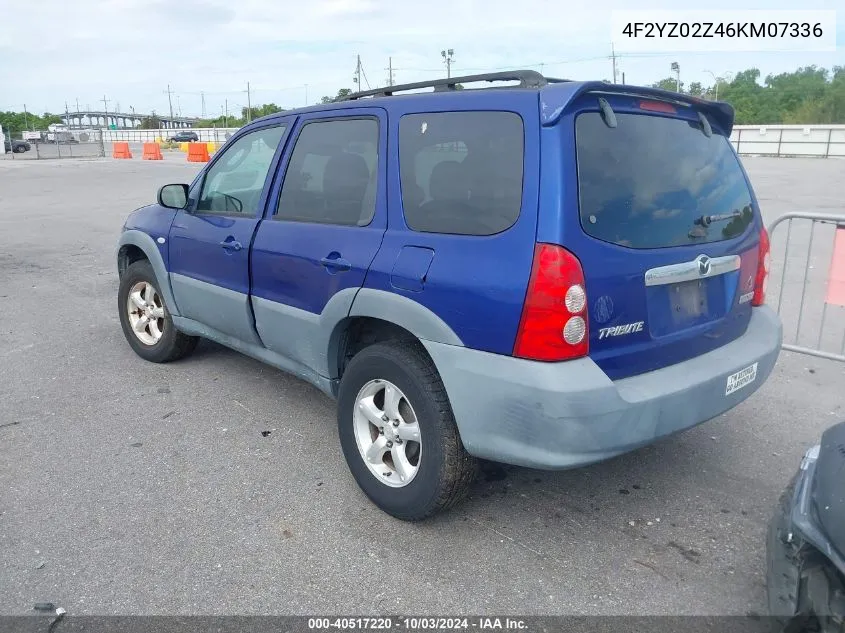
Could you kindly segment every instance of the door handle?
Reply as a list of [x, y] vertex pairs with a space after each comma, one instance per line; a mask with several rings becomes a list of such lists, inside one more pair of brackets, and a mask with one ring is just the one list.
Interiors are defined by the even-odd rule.
[[238, 251], [242, 250], [242, 245], [239, 241], [233, 240], [224, 240], [218, 244], [227, 250]]
[[348, 261], [340, 257], [335, 258], [325, 257], [320, 260], [320, 263], [328, 269], [334, 269], [337, 271], [347, 271], [351, 269], [351, 263]]

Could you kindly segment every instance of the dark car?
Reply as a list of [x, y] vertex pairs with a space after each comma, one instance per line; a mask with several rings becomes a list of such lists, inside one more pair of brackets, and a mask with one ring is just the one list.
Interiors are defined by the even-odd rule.
[[173, 142], [198, 142], [199, 140], [197, 133], [188, 131], [184, 131], [182, 132], [178, 132], [172, 136], [168, 138], [168, 141]]
[[31, 148], [30, 144], [26, 141], [14, 139], [5, 139], [5, 151], [7, 152], [22, 153], [30, 150]]
[[845, 467], [845, 421], [826, 429], [818, 443], [806, 451], [798, 471], [782, 495], [777, 509], [769, 525], [767, 544], [767, 591], [770, 614], [776, 631], [838, 633], [845, 631], [845, 495], [842, 484]]

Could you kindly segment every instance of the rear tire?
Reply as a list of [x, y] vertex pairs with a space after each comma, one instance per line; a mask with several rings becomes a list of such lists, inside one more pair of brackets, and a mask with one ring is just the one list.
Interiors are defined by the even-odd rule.
[[[370, 345], [353, 357], [342, 376], [338, 398], [338, 422], [340, 443], [349, 468], [362, 491], [383, 511], [401, 520], [418, 521], [454, 506], [466, 496], [477, 472], [477, 460], [468, 454], [463, 447], [443, 383], [432, 362], [418, 342], [394, 341]], [[379, 441], [394, 445], [378, 457]], [[364, 454], [377, 455], [372, 459], [366, 459]], [[388, 404], [395, 397], [395, 407]]]
[[130, 264], [121, 278], [118, 293], [118, 306], [121, 325], [125, 336], [130, 346], [139, 356], [150, 362], [163, 363], [174, 361], [189, 355], [195, 348], [200, 338], [183, 334], [175, 328], [170, 313], [158, 288], [158, 283], [151, 264], [145, 259]]

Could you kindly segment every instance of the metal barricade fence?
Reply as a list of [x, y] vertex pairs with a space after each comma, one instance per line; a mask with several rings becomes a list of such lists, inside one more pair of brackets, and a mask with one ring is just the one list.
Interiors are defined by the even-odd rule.
[[[827, 359], [845, 362], [845, 214], [821, 214], [796, 212], [782, 215], [768, 227], [771, 245], [771, 260], [774, 266], [781, 266], [779, 282], [776, 288], [769, 287], [769, 304], [777, 295], [777, 302], [774, 306], [784, 323], [784, 341], [782, 349]], [[781, 257], [775, 252], [780, 250], [780, 236], [784, 231], [777, 228], [787, 223]], [[770, 284], [775, 279], [774, 270], [770, 274]], [[790, 332], [795, 332], [791, 342], [787, 342]]]

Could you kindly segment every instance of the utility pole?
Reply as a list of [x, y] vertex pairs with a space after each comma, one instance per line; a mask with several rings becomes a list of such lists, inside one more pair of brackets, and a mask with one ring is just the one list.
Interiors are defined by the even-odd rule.
[[169, 102], [170, 118], [173, 119], [173, 113], [172, 96], [171, 98], [172, 92], [168, 83], [166, 94], [167, 92]]
[[247, 99], [248, 103], [247, 108], [247, 122], [248, 124], [251, 120], [251, 100], [250, 85], [248, 81], [247, 84]]
[[105, 117], [105, 121], [104, 119], [105, 127], [108, 128], [109, 127], [108, 122], [108, 106], [109, 100], [107, 100], [105, 94], [103, 98]]
[[206, 117], [206, 107], [205, 103], [204, 92], [201, 91], [201, 106], [202, 118], [205, 119]]
[[611, 57], [612, 61], [613, 83], [616, 84], [617, 82], [617, 70], [615, 50], [613, 43], [611, 45], [612, 52]]
[[451, 66], [454, 61], [454, 50], [450, 48], [441, 51], [441, 55], [443, 58], [446, 66], [447, 72], [447, 78], [451, 78]]
[[24, 110], [25, 122], [25, 126], [28, 130], [29, 128], [28, 119], [28, 115], [27, 111], [26, 104], [23, 104]]
[[394, 70], [392, 64], [392, 57], [389, 57], [389, 66], [384, 70], [388, 70], [388, 86], [394, 86]]
[[361, 78], [362, 66], [360, 56], [361, 55], [357, 55], [357, 58], [355, 74], [353, 81], [357, 86], [359, 91], [362, 91]]
[[227, 97], [224, 101], [225, 105], [224, 120], [224, 127], [228, 127], [228, 102]]
[[625, 74], [623, 70], [622, 75], [622, 84], [624, 84], [626, 83], [625, 78]]

